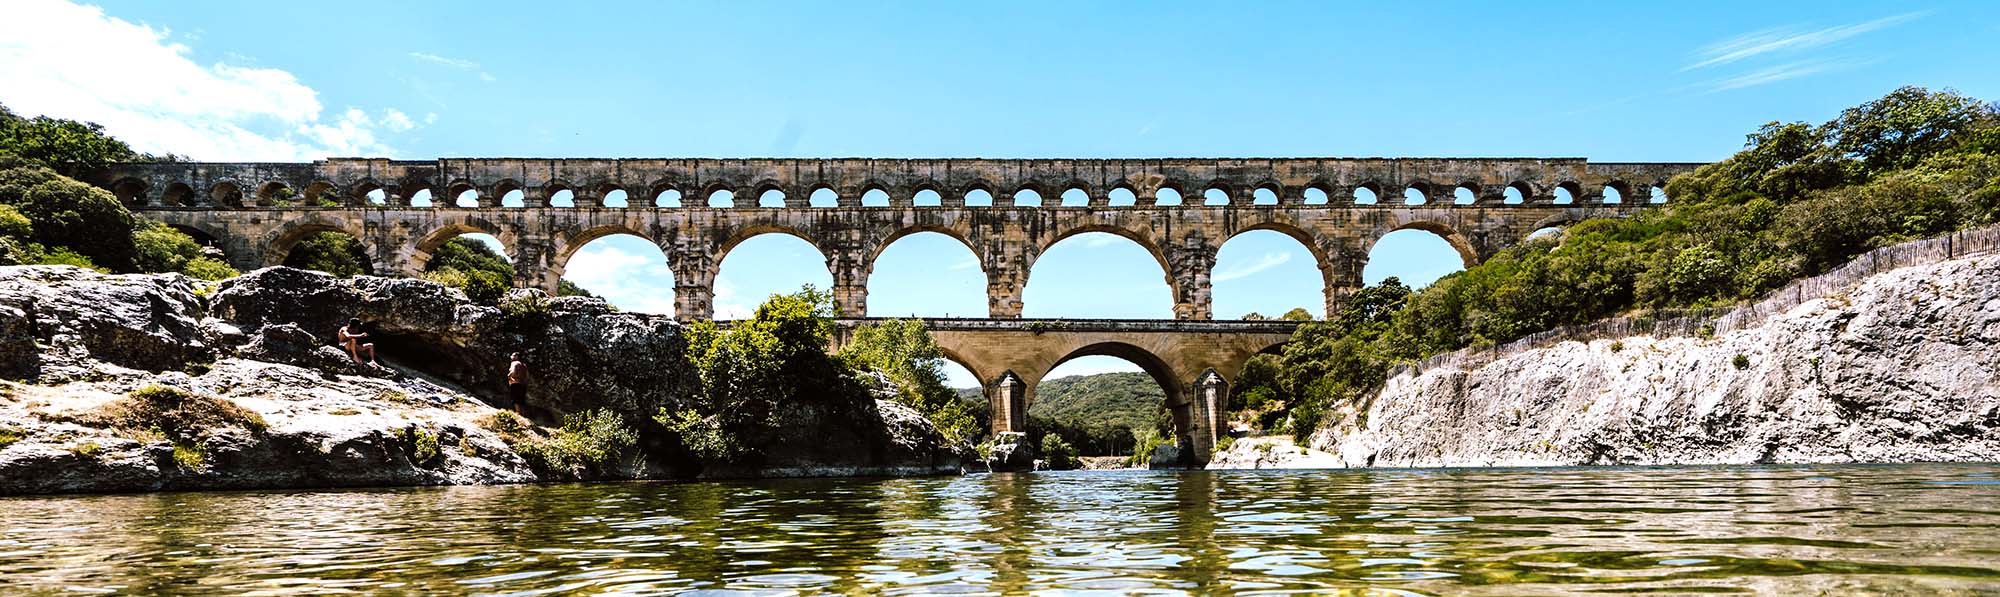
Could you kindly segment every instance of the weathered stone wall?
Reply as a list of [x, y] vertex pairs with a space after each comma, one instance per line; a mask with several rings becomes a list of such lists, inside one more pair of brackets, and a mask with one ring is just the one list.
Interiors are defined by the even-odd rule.
[[[1220, 245], [1242, 231], [1273, 230], [1294, 237], [1314, 255], [1322, 274], [1328, 311], [1359, 284], [1372, 243], [1389, 232], [1413, 227], [1442, 235], [1470, 266], [1540, 228], [1590, 217], [1627, 215], [1650, 206], [1651, 188], [1694, 164], [1590, 164], [1584, 159], [1368, 159], [940, 160], [797, 159], [677, 160], [450, 159], [431, 161], [337, 159], [305, 164], [128, 164], [111, 166], [90, 176], [147, 215], [216, 239], [239, 268], [280, 264], [296, 242], [314, 231], [340, 230], [364, 241], [379, 272], [415, 275], [436, 247], [457, 234], [490, 233], [507, 246], [521, 276], [516, 285], [553, 289], [571, 255], [586, 243], [611, 234], [634, 234], [660, 245], [675, 275], [677, 312], [685, 320], [711, 317], [714, 280], [722, 260], [737, 243], [763, 233], [788, 233], [814, 244], [825, 257], [843, 315], [866, 314], [866, 281], [876, 258], [891, 242], [914, 232], [952, 235], [977, 255], [988, 280], [989, 317], [1019, 317], [1023, 290], [1036, 257], [1063, 238], [1086, 232], [1110, 232], [1136, 241], [1160, 262], [1180, 319], [1211, 319], [1210, 274]], [[822, 189], [836, 194], [833, 207], [808, 207], [808, 198]], [[967, 192], [989, 192], [993, 206], [965, 206]], [[1181, 194], [1182, 206], [1156, 202], [1165, 188]], [[1069, 189], [1081, 192], [1084, 205], [1057, 205]], [[1131, 191], [1133, 205], [1112, 205], [1114, 191]], [[1206, 206], [1203, 193], [1213, 188], [1228, 202]], [[1371, 205], [1353, 201], [1359, 188], [1380, 198]], [[413, 206], [411, 199], [425, 193], [440, 207]], [[1413, 206], [1400, 198], [1407, 188], [1425, 198]], [[915, 204], [925, 191], [937, 193], [937, 205]], [[519, 207], [503, 206], [501, 200], [517, 190]], [[625, 206], [606, 206], [605, 198], [626, 195]], [[1473, 200], [1458, 204], [1453, 194], [1462, 187]], [[879, 206], [863, 206], [863, 197], [878, 192]], [[569, 197], [573, 207], [551, 206], [555, 197]], [[1509, 188], [1520, 194], [1520, 203], [1506, 203]], [[1556, 204], [1558, 188], [1575, 200]], [[1623, 197], [1606, 204], [1607, 188]]]

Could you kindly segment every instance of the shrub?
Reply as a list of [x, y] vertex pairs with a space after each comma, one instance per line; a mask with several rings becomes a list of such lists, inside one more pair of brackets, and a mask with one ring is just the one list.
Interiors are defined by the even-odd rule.
[[86, 441], [71, 446], [69, 449], [70, 453], [85, 459], [95, 460], [102, 453], [102, 449], [101, 445], [94, 441]]
[[189, 442], [174, 442], [172, 450], [172, 459], [180, 470], [187, 471], [199, 471], [204, 467], [206, 459], [205, 449], [199, 443]]
[[31, 244], [28, 249], [31, 263], [38, 265], [65, 265], [78, 267], [104, 273], [110, 273], [109, 269], [97, 266], [90, 258], [75, 252], [66, 247], [57, 247], [51, 250], [42, 250], [40, 244]]
[[897, 385], [896, 401], [912, 407], [933, 423], [952, 444], [968, 445], [983, 432], [972, 414], [973, 406], [959, 398], [957, 391], [945, 385], [941, 367], [945, 356], [920, 320], [893, 319], [857, 328], [838, 356], [850, 366], [881, 372]]
[[500, 300], [509, 290], [509, 281], [498, 274], [486, 271], [475, 271], [467, 274], [467, 280], [461, 288], [471, 300], [482, 303], [494, 303]]
[[322, 271], [342, 278], [373, 273], [372, 264], [360, 242], [352, 236], [341, 232], [323, 231], [308, 236], [293, 246], [283, 264], [289, 267]]
[[676, 434], [684, 446], [704, 460], [733, 462], [748, 456], [778, 429], [781, 405], [820, 404], [837, 413], [857, 413], [871, 398], [854, 378], [847, 364], [825, 353], [833, 329], [831, 296], [808, 287], [795, 294], [772, 296], [759, 306], [750, 319], [737, 322], [725, 332], [710, 322], [699, 322], [686, 328], [687, 354], [700, 382], [703, 399], [692, 401], [684, 412], [659, 411], [654, 418]]
[[188, 260], [180, 271], [185, 274], [196, 279], [212, 281], [219, 281], [237, 276], [241, 273], [223, 261], [209, 257], [201, 256]]
[[587, 297], [596, 297], [592, 293], [580, 286], [567, 279], [559, 279], [557, 296], [562, 297], [574, 296]]
[[443, 462], [443, 455], [440, 448], [438, 436], [427, 429], [411, 425], [400, 430], [399, 435], [409, 451], [409, 460], [413, 465], [423, 468], [434, 468]]
[[1080, 462], [1076, 449], [1057, 434], [1044, 434], [1039, 449], [1041, 458], [1051, 470], [1070, 470], [1080, 467]]
[[504, 410], [495, 412], [481, 420], [482, 425], [488, 429], [504, 436], [519, 436], [528, 432], [528, 427], [524, 421], [513, 412]]
[[110, 193], [96, 187], [62, 176], [47, 168], [23, 162], [17, 158], [0, 157], [0, 203], [14, 207], [32, 223], [33, 241], [52, 248], [61, 247], [87, 257], [93, 262], [114, 271], [130, 271], [134, 255], [133, 219], [129, 211]]
[[552, 308], [549, 300], [540, 294], [533, 292], [526, 292], [515, 296], [511, 296], [501, 300], [499, 307], [503, 314], [515, 319], [527, 319], [544, 317], [550, 314]]
[[182, 271], [190, 261], [201, 256], [201, 247], [192, 237], [163, 223], [151, 221], [141, 221], [135, 228], [132, 234], [134, 246], [134, 266], [139, 272], [157, 273]]
[[562, 427], [545, 440], [521, 442], [514, 447], [523, 457], [543, 468], [570, 471], [582, 469], [600, 473], [623, 456], [625, 451], [637, 445], [637, 435], [616, 412], [608, 409], [596, 409], [589, 411], [565, 415]]
[[1745, 369], [1750, 365], [1750, 361], [1746, 354], [1738, 353], [1732, 359], [1732, 364], [1737, 370]]
[[17, 429], [5, 427], [0, 427], [0, 449], [3, 449], [12, 444], [17, 442], [25, 437], [24, 433]]
[[0, 204], [0, 237], [19, 239], [25, 241], [32, 238], [33, 231], [31, 221], [19, 211], [10, 205]]

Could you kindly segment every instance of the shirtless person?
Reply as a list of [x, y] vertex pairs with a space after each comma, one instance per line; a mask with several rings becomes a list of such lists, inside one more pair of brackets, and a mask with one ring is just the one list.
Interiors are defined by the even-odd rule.
[[525, 378], [526, 374], [526, 364], [522, 361], [520, 352], [512, 352], [510, 356], [510, 362], [507, 372], [507, 380], [511, 404], [510, 408], [516, 415], [523, 415], [523, 406], [526, 396]]
[[377, 366], [374, 347], [374, 343], [362, 343], [361, 340], [366, 338], [370, 335], [362, 331], [361, 319], [351, 318], [348, 323], [339, 330], [338, 335], [339, 340], [349, 353], [357, 364], [362, 363], [362, 353], [366, 354], [368, 359], [367, 364]]

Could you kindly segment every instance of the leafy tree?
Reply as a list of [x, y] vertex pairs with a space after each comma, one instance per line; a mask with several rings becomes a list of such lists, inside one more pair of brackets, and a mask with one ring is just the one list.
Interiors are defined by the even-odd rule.
[[1049, 434], [1043, 436], [1039, 445], [1039, 455], [1050, 470], [1072, 470], [1080, 467], [1081, 463], [1076, 449], [1059, 435]]
[[134, 265], [138, 271], [153, 273], [182, 271], [190, 261], [201, 256], [201, 247], [192, 237], [163, 223], [151, 221], [141, 221], [135, 228], [132, 237], [135, 246]]
[[1840, 154], [1860, 160], [1871, 174], [1911, 167], [1957, 143], [1961, 135], [1966, 135], [1981, 127], [1991, 128], [1994, 111], [1988, 105], [1950, 90], [1933, 92], [1921, 87], [1907, 86], [1898, 89], [1879, 99], [1844, 110], [1839, 118], [1825, 125], [1827, 136], [1833, 139], [1833, 149]]
[[13, 157], [0, 156], [0, 203], [12, 206], [32, 222], [33, 241], [49, 247], [65, 247], [99, 265], [118, 271], [131, 271], [135, 249], [132, 234], [134, 221], [130, 213], [109, 192], [60, 175], [54, 171]]
[[569, 296], [594, 297], [595, 295], [578, 285], [567, 279], [559, 279], [557, 296]]
[[364, 248], [358, 240], [348, 234], [332, 231], [325, 231], [309, 235], [294, 246], [283, 262], [284, 266], [322, 271], [341, 277], [373, 274], [372, 265]]
[[[1165, 396], [1159, 384], [1149, 374], [1138, 372], [1122, 372], [1094, 375], [1047, 379], [1038, 384], [1036, 400], [1029, 408], [1028, 434], [1030, 442], [1040, 442], [1043, 435], [1058, 435], [1085, 455], [1099, 456], [1123, 454], [1134, 448], [1131, 439], [1132, 430], [1152, 426], [1164, 410]], [[1172, 436], [1170, 420], [1166, 436]]]
[[1311, 321], [1315, 318], [1312, 313], [1303, 308], [1295, 307], [1281, 315], [1279, 319], [1294, 321]]
[[688, 451], [705, 460], [717, 462], [739, 462], [756, 458], [758, 449], [776, 432], [781, 405], [815, 403], [829, 406], [836, 412], [860, 407], [870, 397], [845, 364], [826, 353], [827, 342], [834, 329], [832, 296], [809, 286], [794, 294], [772, 296], [757, 308], [753, 316], [722, 331], [711, 322], [698, 322], [687, 329], [687, 352], [700, 381], [704, 398], [679, 411], [661, 410], [654, 419], [676, 435]]
[[0, 155], [11, 155], [53, 166], [67, 174], [73, 174], [110, 163], [149, 160], [153, 158], [135, 152], [126, 144], [103, 133], [102, 127], [96, 124], [48, 117], [22, 118], [0, 106]]
[[240, 275], [238, 271], [223, 261], [209, 257], [202, 256], [187, 260], [181, 271], [191, 277], [204, 280], [214, 281], [226, 279]]
[[982, 434], [972, 414], [972, 406], [959, 398], [957, 392], [945, 385], [941, 367], [945, 356], [920, 320], [903, 320], [893, 319], [855, 329], [851, 340], [842, 348], [839, 357], [851, 365], [881, 372], [898, 386], [897, 401], [914, 408], [932, 422], [952, 443], [969, 445]]
[[461, 236], [450, 239], [434, 250], [425, 269], [431, 271], [447, 268], [455, 269], [468, 274], [475, 272], [490, 272], [510, 281], [515, 278], [515, 270], [511, 263], [503, 256], [486, 244], [476, 239]]

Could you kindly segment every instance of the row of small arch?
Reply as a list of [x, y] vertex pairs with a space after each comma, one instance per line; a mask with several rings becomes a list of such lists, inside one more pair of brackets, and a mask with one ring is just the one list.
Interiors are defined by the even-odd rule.
[[[343, 194], [331, 182], [317, 181], [297, 191], [281, 181], [266, 182], [247, 197], [235, 182], [219, 182], [201, 196], [187, 183], [172, 183], [155, 198], [142, 180], [127, 177], [112, 184], [111, 191], [127, 204], [173, 207], [275, 207], [442, 206], [430, 187], [421, 187], [408, 198], [391, 197], [387, 188], [366, 180]], [[1625, 203], [1637, 188], [1646, 195], [1634, 202], [1663, 203], [1668, 200], [1661, 183], [1638, 188], [1616, 179], [1603, 185], [1597, 194], [1585, 197], [1579, 183], [1567, 180], [1551, 186], [1547, 197], [1537, 197], [1528, 182], [1506, 184], [1495, 197], [1487, 197], [1484, 204], [1573, 204], [1594, 199], [1606, 204]], [[510, 180], [491, 186], [491, 196], [463, 180], [444, 188], [450, 207], [528, 207], [528, 189]], [[1469, 183], [1455, 185], [1446, 193], [1437, 192], [1445, 188], [1418, 181], [1403, 188], [1401, 205], [1427, 205], [1449, 197], [1451, 205], [1481, 205], [1481, 186]], [[743, 207], [842, 207], [841, 195], [829, 186], [815, 186], [803, 204], [794, 204], [782, 189], [768, 183], [753, 187], [754, 199]], [[1230, 205], [1244, 198], [1252, 205], [1281, 205], [1282, 188], [1271, 184], [1254, 187], [1247, 197], [1234, 197], [1227, 186], [1211, 184], [1198, 195], [1202, 205]], [[552, 207], [586, 207], [593, 200], [560, 183], [543, 187], [539, 203]], [[1375, 183], [1363, 183], [1348, 190], [1354, 205], [1397, 204], [1385, 196], [1387, 189]], [[1330, 205], [1337, 190], [1327, 185], [1314, 184], [1301, 187], [1293, 202], [1306, 205]], [[713, 184], [704, 190], [706, 208], [738, 208], [736, 188]], [[608, 183], [597, 188], [596, 206], [633, 208], [628, 191]], [[973, 184], [953, 204], [978, 207], [998, 205], [992, 188]], [[654, 186], [652, 207], [684, 207], [686, 198], [680, 189], [670, 185]], [[1099, 206], [1140, 206], [1138, 194], [1122, 184], [1108, 192]], [[873, 186], [863, 188], [856, 204], [863, 207], [886, 207], [894, 205], [887, 190]], [[1094, 199], [1084, 188], [1072, 186], [1057, 196], [1060, 206], [1092, 206]], [[1151, 205], [1185, 205], [1189, 199], [1175, 186], [1163, 186], [1154, 193]], [[1024, 186], [1010, 195], [1013, 206], [1045, 206], [1042, 191]], [[910, 196], [910, 206], [943, 206], [945, 197], [935, 188], [923, 187]]]

